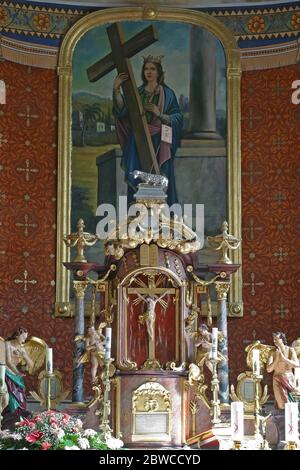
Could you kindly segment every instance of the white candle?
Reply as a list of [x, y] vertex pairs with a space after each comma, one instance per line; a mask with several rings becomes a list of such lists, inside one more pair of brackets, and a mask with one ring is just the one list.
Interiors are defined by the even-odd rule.
[[252, 353], [252, 357], [253, 373], [257, 376], [261, 375], [260, 374], [260, 354], [258, 349], [253, 349]]
[[244, 437], [244, 406], [243, 402], [239, 401], [236, 401], [231, 403], [231, 426], [232, 440], [235, 441], [242, 442]]
[[46, 371], [48, 374], [52, 374], [53, 372], [53, 349], [51, 348], [47, 348], [46, 351]]
[[218, 345], [218, 328], [212, 328], [212, 359], [217, 359]]
[[105, 359], [109, 359], [111, 356], [111, 342], [112, 328], [110, 327], [106, 327], [105, 347]]
[[288, 402], [290, 403], [285, 403], [285, 440], [289, 442], [297, 442], [298, 440], [298, 403], [294, 402]]
[[4, 390], [5, 380], [5, 374], [6, 366], [2, 364], [0, 364], [0, 391], [3, 391]]

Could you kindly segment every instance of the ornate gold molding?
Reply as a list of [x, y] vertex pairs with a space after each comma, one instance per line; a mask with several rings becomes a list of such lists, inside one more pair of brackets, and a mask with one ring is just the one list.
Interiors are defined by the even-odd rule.
[[231, 283], [228, 281], [216, 281], [215, 283], [215, 287], [217, 294], [217, 299], [218, 301], [223, 300], [227, 301], [227, 295], [229, 291]]
[[[146, 382], [133, 391], [132, 396], [132, 442], [140, 441], [153, 442], [164, 440], [169, 441], [171, 438], [171, 420], [172, 406], [171, 393], [160, 384], [156, 382]], [[164, 431], [155, 433], [151, 426], [151, 414], [155, 421], [160, 420], [166, 426]], [[149, 422], [148, 430], [143, 424], [142, 429], [138, 429], [138, 421], [140, 417]]]
[[[244, 371], [238, 375], [237, 380], [236, 392], [233, 383], [230, 388], [230, 398], [234, 401], [242, 401], [244, 404], [245, 413], [253, 414], [255, 407], [255, 385], [254, 376], [252, 371]], [[261, 385], [262, 384], [258, 383], [258, 398], [260, 407], [265, 404], [269, 397], [267, 393], [268, 387], [266, 384], [263, 389]], [[252, 397], [249, 391], [250, 386], [252, 389], [253, 395]], [[248, 389], [246, 392], [246, 385]]]
[[138, 389], [133, 392], [132, 403], [132, 408], [134, 412], [145, 412], [149, 413], [154, 412], [169, 412], [171, 409], [171, 395], [161, 384], [154, 382], [147, 382], [139, 387]]
[[[61, 46], [58, 63], [59, 85], [58, 148], [57, 241], [57, 257], [56, 302], [64, 306], [69, 300], [69, 291], [70, 281], [69, 276], [62, 264], [63, 261], [69, 261], [69, 253], [63, 242], [63, 235], [70, 232], [71, 190], [71, 102], [72, 80], [72, 56], [77, 43], [83, 35], [93, 28], [102, 24], [118, 21], [141, 21], [145, 19], [145, 7], [124, 7], [122, 8], [110, 8], [89, 14], [77, 21], [66, 34]], [[241, 237], [241, 167], [240, 144], [240, 76], [241, 72], [240, 55], [234, 36], [218, 19], [205, 13], [192, 11], [186, 9], [155, 6], [153, 15], [148, 12], [147, 19], [186, 23], [205, 28], [218, 38], [224, 47], [227, 65], [227, 124], [228, 128], [227, 141], [227, 183], [228, 217], [230, 229], [237, 237]], [[233, 276], [230, 302], [240, 306], [240, 314], [235, 316], [242, 316], [242, 280], [241, 271]], [[241, 249], [233, 253], [233, 263], [241, 264]]]
[[76, 297], [77, 298], [79, 299], [83, 299], [84, 298], [86, 289], [88, 285], [88, 282], [86, 281], [73, 281], [73, 287], [75, 291]]

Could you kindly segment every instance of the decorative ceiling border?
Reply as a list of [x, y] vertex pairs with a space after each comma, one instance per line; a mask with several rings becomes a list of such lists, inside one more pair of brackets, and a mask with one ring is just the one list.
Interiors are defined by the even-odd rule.
[[[205, 12], [217, 18], [226, 27], [232, 31], [239, 43], [240, 47], [243, 47], [243, 41], [289, 38], [293, 39], [300, 34], [300, 9], [299, 2], [288, 6], [271, 6], [267, 8], [253, 7], [228, 8], [224, 7], [216, 9], [210, 8], [198, 8], [192, 10]], [[66, 33], [74, 23], [84, 16], [92, 12], [104, 8], [88, 8], [60, 7], [48, 4], [18, 3], [4, 1], [0, 6], [0, 27], [3, 33], [24, 35], [23, 41], [27, 39], [32, 42], [36, 39], [40, 41], [44, 39], [51, 40], [62, 40]]]
[[61, 8], [28, 4], [4, 2], [0, 6], [0, 27], [3, 32], [15, 34], [19, 34], [33, 38], [62, 39], [73, 24], [86, 14], [90, 13], [90, 11], [83, 10], [76, 8]]
[[239, 41], [244, 40], [286, 38], [292, 38], [299, 35], [300, 29], [300, 9], [299, 4], [292, 7], [287, 7], [264, 9], [251, 9], [227, 11], [213, 11], [209, 13], [222, 22], [225, 26], [231, 30]]

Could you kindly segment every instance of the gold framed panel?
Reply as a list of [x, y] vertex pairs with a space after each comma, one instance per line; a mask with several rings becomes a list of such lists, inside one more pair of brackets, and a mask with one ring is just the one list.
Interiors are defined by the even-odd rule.
[[[163, 441], [167, 442], [171, 441], [172, 425], [172, 403], [171, 394], [161, 383], [154, 381], [150, 381], [140, 385], [137, 389], [132, 392], [132, 442], [159, 442]], [[158, 431], [155, 425], [152, 432], [153, 426], [146, 426], [149, 431], [145, 433], [143, 425], [140, 425], [144, 430], [139, 432], [138, 419], [144, 419], [144, 427], [147, 421], [156, 420], [156, 425], [158, 425], [161, 419], [161, 424], [165, 424], [165, 431], [156, 432]]]
[[[58, 180], [57, 203], [57, 248], [56, 271], [56, 303], [55, 312], [57, 316], [66, 316], [71, 315], [69, 297], [70, 277], [62, 262], [69, 261], [70, 253], [63, 241], [63, 235], [70, 233], [71, 197], [71, 152], [72, 148], [71, 127], [72, 58], [76, 44], [84, 34], [96, 26], [116, 21], [162, 20], [186, 23], [205, 28], [217, 37], [223, 46], [227, 65], [227, 190], [228, 216], [230, 231], [241, 238], [241, 164], [240, 141], [240, 78], [241, 74], [240, 55], [234, 36], [227, 28], [214, 17], [208, 14], [180, 8], [157, 7], [157, 8], [146, 7], [137, 7], [110, 8], [92, 13], [82, 18], [72, 26], [65, 36], [60, 51], [58, 63], [59, 87], [58, 138]], [[243, 315], [242, 300], [242, 275], [240, 271], [233, 276], [229, 300], [229, 309], [230, 315], [239, 317]], [[241, 264], [241, 248], [232, 253], [233, 263]]]
[[[237, 376], [237, 380], [236, 393], [232, 384], [231, 387], [230, 396], [233, 401], [242, 401], [244, 404], [244, 409], [246, 414], [253, 414], [255, 410], [255, 381], [254, 376], [252, 371], [244, 371]], [[258, 382], [258, 397], [260, 405], [263, 405], [265, 402], [266, 394], [266, 390], [263, 390], [262, 386], [260, 382]]]
[[[118, 299], [119, 313], [117, 317], [117, 336], [118, 338], [122, 336], [122, 341], [123, 345], [121, 350], [120, 347], [120, 343], [117, 341], [117, 363], [119, 368], [122, 367], [124, 368], [124, 364], [128, 364], [131, 369], [134, 363], [128, 358], [127, 335], [127, 314], [120, 314], [125, 307], [126, 303], [124, 296], [124, 288], [126, 289], [130, 283], [130, 279], [140, 274], [152, 275], [163, 274], [170, 277], [177, 286], [174, 286], [175, 294], [175, 300], [176, 304], [175, 311], [176, 318], [175, 319], [176, 324], [175, 337], [176, 338], [175, 345], [176, 349], [174, 362], [178, 362], [180, 359], [180, 344], [185, 344], [182, 338], [184, 333], [182, 328], [181, 336], [180, 338], [179, 323], [179, 317], [181, 313], [181, 322], [184, 318], [184, 311], [180, 310], [179, 305], [181, 296], [184, 298], [182, 291], [183, 284], [179, 277], [173, 272], [167, 268], [161, 267], [156, 268], [150, 267], [140, 267], [128, 272], [124, 279], [118, 284]], [[181, 362], [185, 362], [185, 351], [183, 350]], [[181, 308], [183, 308], [183, 301], [181, 304]]]

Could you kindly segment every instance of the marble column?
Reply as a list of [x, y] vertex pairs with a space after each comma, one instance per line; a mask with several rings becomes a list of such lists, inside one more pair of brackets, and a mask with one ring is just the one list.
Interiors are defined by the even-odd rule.
[[189, 129], [187, 139], [221, 139], [216, 127], [216, 39], [214, 35], [205, 29], [192, 25], [190, 32], [190, 86], [189, 109]]
[[219, 351], [226, 359], [226, 361], [218, 363], [219, 394], [220, 404], [229, 403], [229, 387], [228, 364], [228, 345], [227, 322], [227, 294], [229, 290], [230, 286], [230, 281], [216, 281], [215, 286], [217, 294], [218, 308], [218, 330], [223, 334], [223, 338], [219, 346]]
[[[84, 403], [84, 389], [83, 385], [84, 377], [84, 364], [78, 364], [78, 362], [84, 352], [85, 348], [85, 344], [83, 340], [74, 341], [73, 362], [73, 378], [72, 401], [74, 403]], [[75, 292], [76, 296], [75, 313], [75, 325], [74, 338], [77, 336], [84, 336], [84, 300], [85, 292], [87, 285], [87, 281], [73, 281], [73, 285]]]

